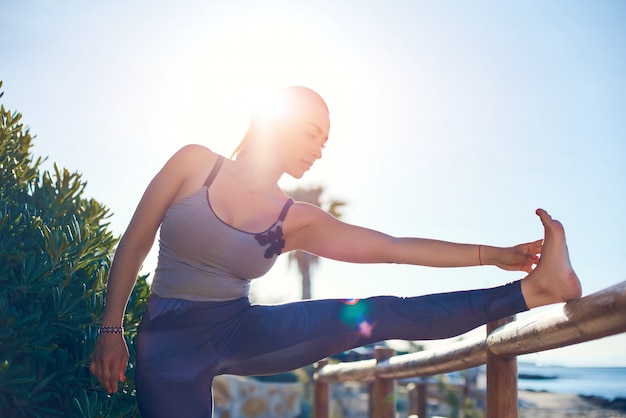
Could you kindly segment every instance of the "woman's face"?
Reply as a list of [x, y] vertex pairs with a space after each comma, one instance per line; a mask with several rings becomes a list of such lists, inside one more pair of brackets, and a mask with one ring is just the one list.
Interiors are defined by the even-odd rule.
[[323, 149], [328, 138], [330, 127], [329, 113], [325, 105], [318, 100], [308, 100], [297, 103], [285, 112], [284, 120], [279, 123], [278, 153], [284, 172], [295, 178], [301, 178], [305, 172], [309, 170], [317, 159], [321, 159]]

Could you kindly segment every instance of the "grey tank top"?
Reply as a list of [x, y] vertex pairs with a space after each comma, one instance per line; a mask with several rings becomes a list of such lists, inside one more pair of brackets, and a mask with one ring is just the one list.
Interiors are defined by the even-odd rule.
[[276, 222], [263, 233], [251, 233], [237, 229], [227, 224], [216, 215], [211, 207], [208, 189], [219, 171], [225, 157], [220, 156], [203, 186], [195, 193], [169, 207], [165, 213], [160, 230], [158, 262], [152, 284], [152, 290], [158, 297], [199, 301], [225, 301], [247, 296], [251, 280], [262, 276], [272, 267], [285, 244], [282, 232], [282, 224], [288, 210], [293, 203], [293, 199], [289, 199], [285, 204]]

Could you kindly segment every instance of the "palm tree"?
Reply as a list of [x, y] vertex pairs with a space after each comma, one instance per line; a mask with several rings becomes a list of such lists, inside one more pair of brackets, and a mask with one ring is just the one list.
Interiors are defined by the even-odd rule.
[[[345, 205], [345, 202], [337, 200], [331, 200], [323, 202], [320, 198], [323, 192], [323, 187], [320, 186], [311, 188], [299, 188], [287, 192], [294, 200], [306, 202], [315, 205], [324, 209], [332, 215], [339, 218], [341, 216], [340, 212], [340, 208]], [[295, 262], [302, 277], [302, 299], [311, 299], [311, 268], [319, 262], [319, 257], [315, 255], [302, 251], [295, 251], [289, 254], [289, 264]]]

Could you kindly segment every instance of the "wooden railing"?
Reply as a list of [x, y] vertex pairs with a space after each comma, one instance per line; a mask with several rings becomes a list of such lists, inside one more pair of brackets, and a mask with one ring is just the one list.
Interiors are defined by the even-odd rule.
[[[580, 343], [626, 332], [626, 281], [523, 320], [516, 320], [512, 317], [487, 325], [487, 336], [459, 341], [437, 349], [395, 356], [392, 349], [377, 349], [375, 359], [335, 364], [330, 364], [325, 360], [318, 363], [315, 378], [314, 417], [327, 418], [329, 414], [329, 384], [350, 381], [371, 382], [370, 401], [370, 416], [377, 418], [391, 418], [396, 416], [395, 393], [395, 381], [402, 378], [431, 376], [470, 368], [487, 364], [487, 418], [518, 417], [517, 380], [517, 356]], [[409, 413], [417, 415], [421, 418], [426, 417], [424, 387], [416, 387], [418, 402], [410, 403]]]

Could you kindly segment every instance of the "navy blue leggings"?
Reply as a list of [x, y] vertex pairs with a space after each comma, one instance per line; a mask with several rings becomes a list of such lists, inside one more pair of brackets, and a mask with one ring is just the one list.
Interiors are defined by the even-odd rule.
[[437, 294], [407, 298], [383, 296], [357, 300], [308, 300], [279, 305], [251, 305], [246, 297], [225, 302], [194, 302], [159, 298], [153, 294], [142, 320], [137, 341], [137, 359], [136, 382], [138, 401], [142, 417], [212, 417], [211, 387], [214, 376], [222, 374], [245, 375], [274, 374], [299, 368], [331, 355], [363, 345], [390, 339], [423, 340], [447, 338], [461, 334], [484, 324], [528, 309], [522, 295], [520, 281], [493, 288]]

